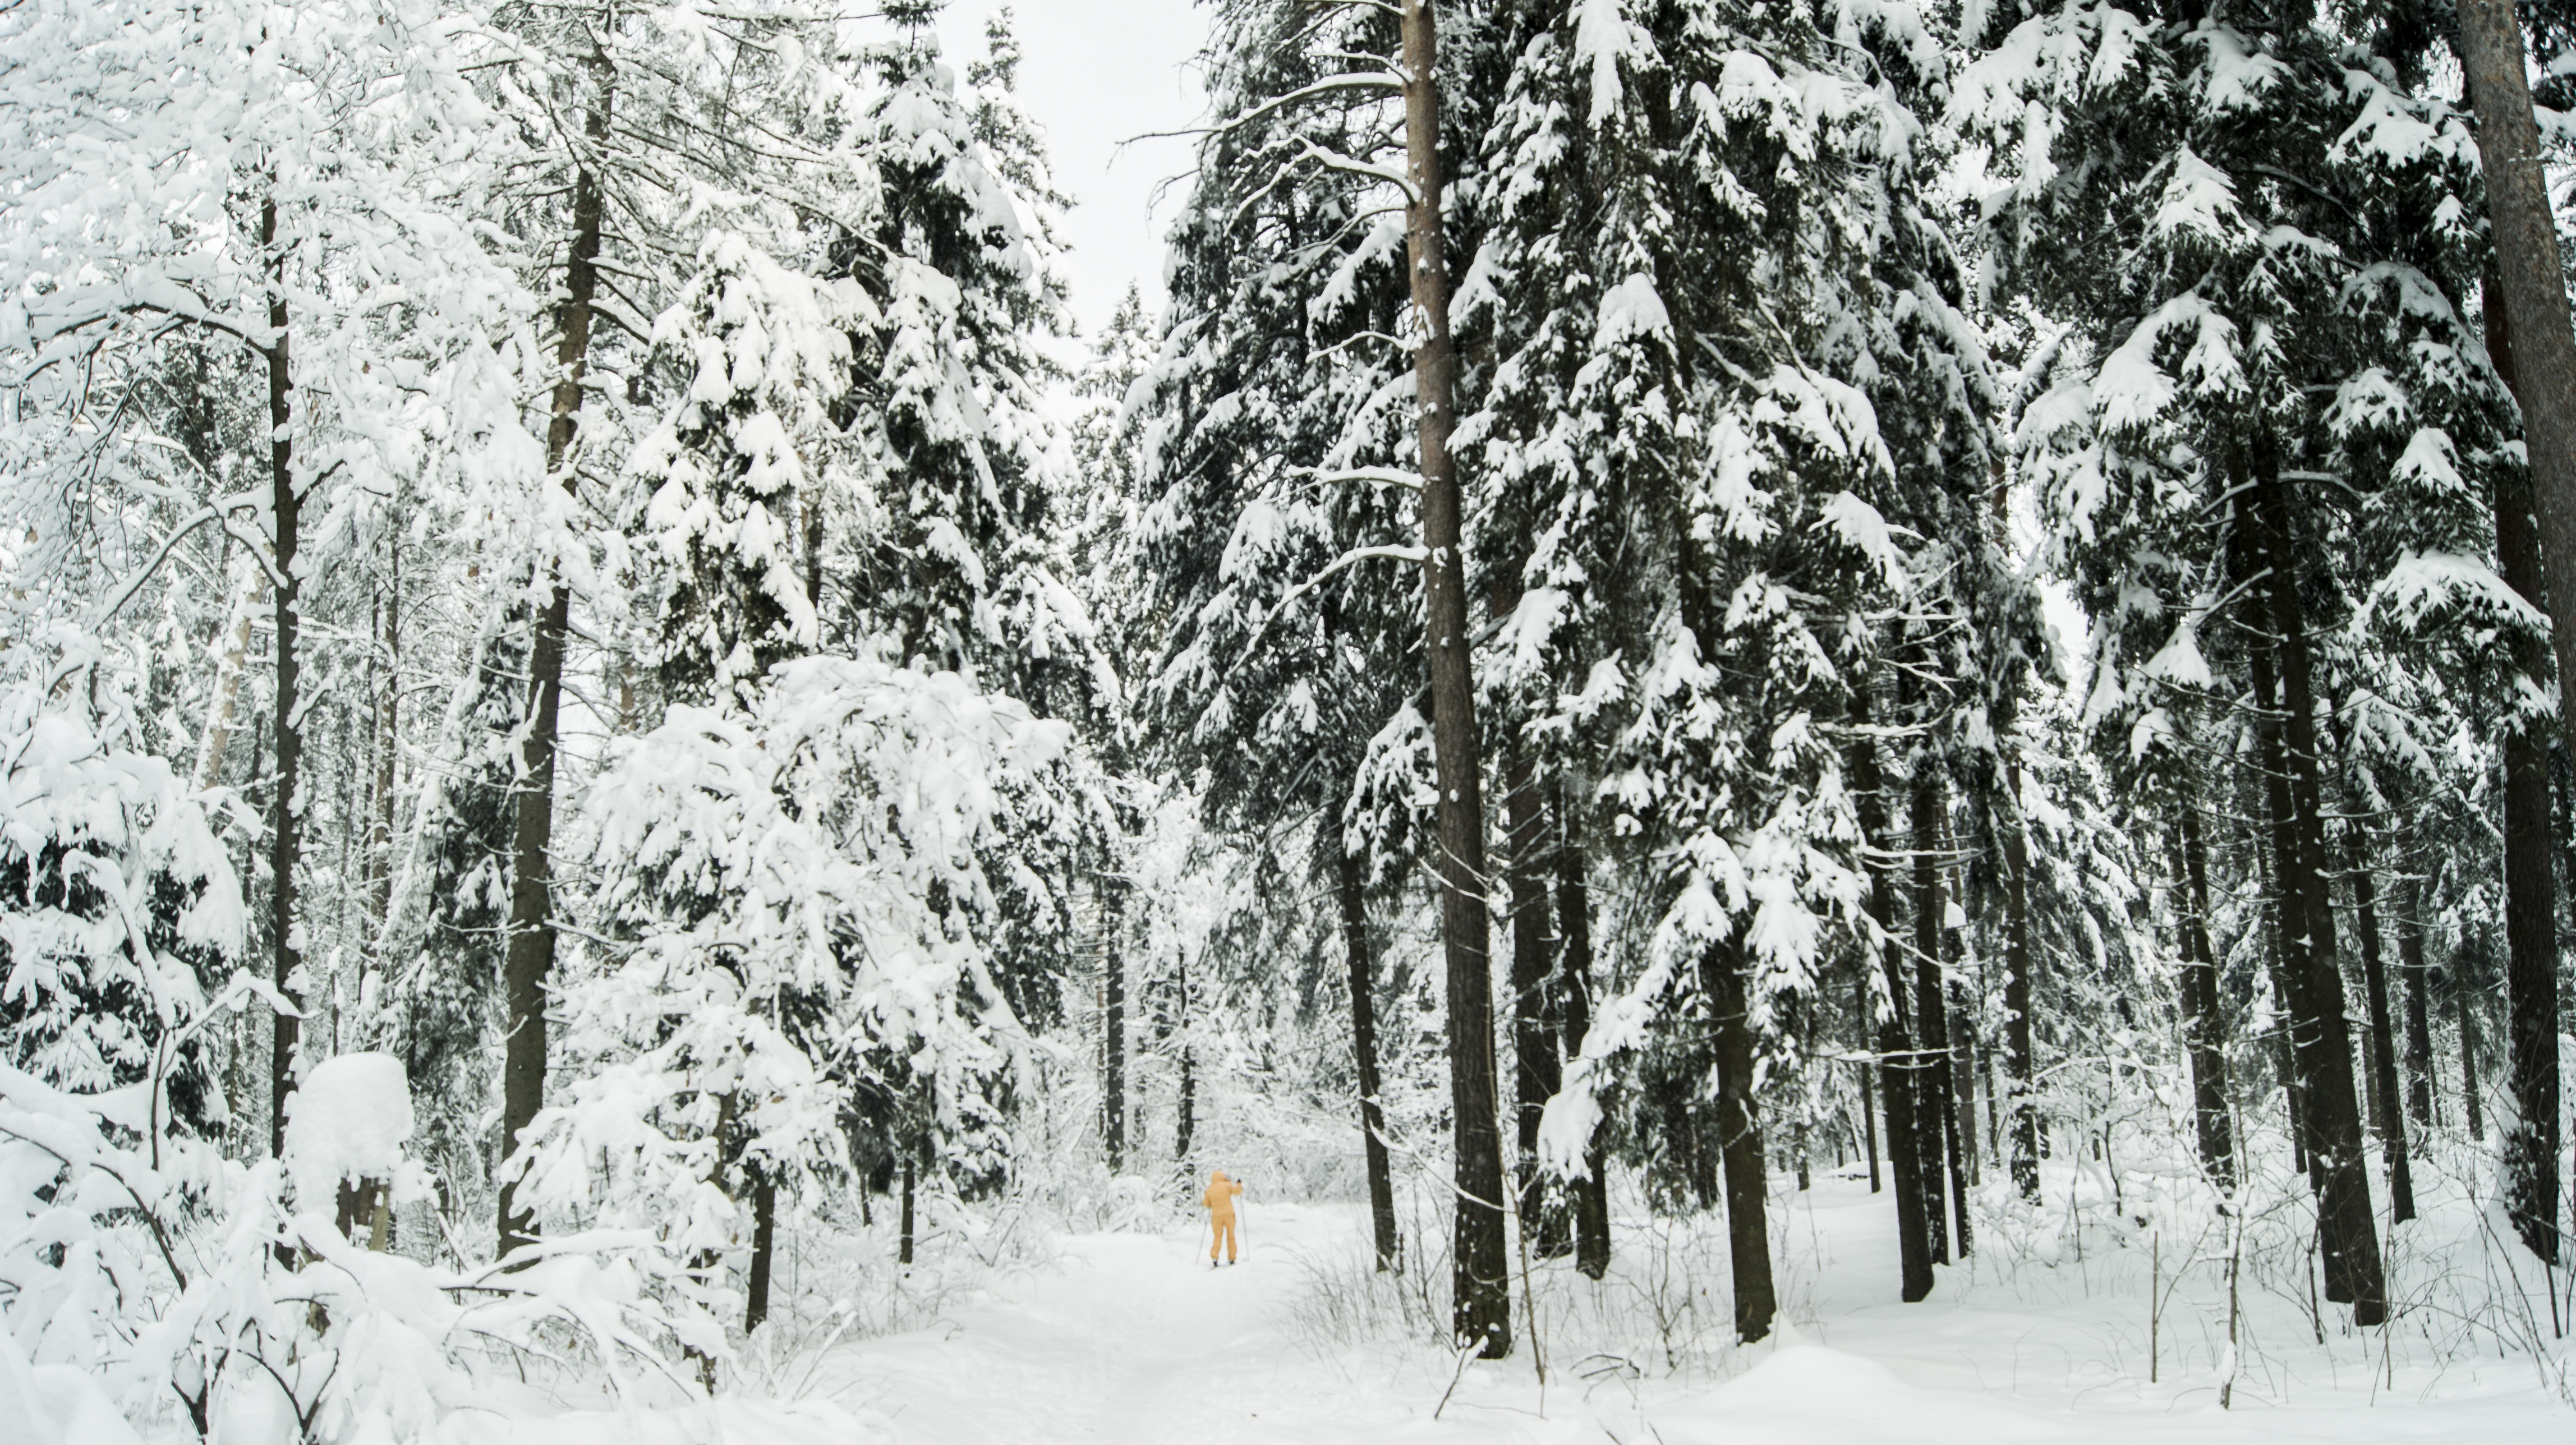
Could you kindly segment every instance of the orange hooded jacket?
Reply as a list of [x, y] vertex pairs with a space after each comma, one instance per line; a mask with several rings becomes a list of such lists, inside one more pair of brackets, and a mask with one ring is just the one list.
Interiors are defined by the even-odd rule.
[[1202, 1198], [1202, 1206], [1211, 1211], [1213, 1224], [1231, 1224], [1234, 1219], [1234, 1199], [1243, 1192], [1243, 1184], [1230, 1180], [1222, 1170], [1214, 1170], [1210, 1183]]

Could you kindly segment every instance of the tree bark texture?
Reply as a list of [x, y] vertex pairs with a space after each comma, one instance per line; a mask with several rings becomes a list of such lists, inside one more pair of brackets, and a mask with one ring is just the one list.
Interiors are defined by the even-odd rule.
[[2231, 1192], [2235, 1186], [2233, 1143], [2227, 1109], [2224, 1047], [2225, 1031], [2218, 990], [2217, 970], [2208, 929], [2207, 847], [2197, 809], [2187, 802], [2179, 809], [2178, 848], [2186, 891], [2183, 924], [2183, 965], [2180, 990], [2186, 1053], [2192, 1070], [2196, 1142], [2204, 1171], [2219, 1189]]
[[[1561, 780], [1555, 796], [1560, 818], [1556, 903], [1562, 939], [1559, 979], [1564, 1058], [1579, 1057], [1588, 1033], [1593, 962], [1588, 881], [1579, 820], [1580, 800], [1571, 784]], [[1576, 1268], [1590, 1279], [1599, 1280], [1606, 1274], [1611, 1252], [1606, 1180], [1607, 1158], [1598, 1125], [1584, 1152], [1585, 1177], [1569, 1184], [1574, 1223]]]
[[2026, 822], [2021, 813], [2020, 769], [2016, 761], [2006, 767], [2007, 815], [1998, 819], [2005, 864], [2006, 938], [2005, 942], [2006, 1074], [2009, 1097], [2009, 1131], [2010, 1169], [2017, 1189], [2025, 1200], [2037, 1201], [2039, 1195], [2038, 1145], [2036, 1111], [2030, 1096], [2034, 1075], [2034, 1047], [2028, 883], [2029, 861]]
[[2392, 1225], [2416, 1218], [2405, 1120], [2400, 1101], [2392, 1014], [2388, 993], [2377, 907], [2377, 892], [2365, 827], [2357, 819], [2346, 821], [2345, 836], [2354, 897], [2356, 934], [2369, 1013], [2368, 1060], [2373, 1120], [2380, 1135], [2392, 1203]]
[[[2508, 1060], [2518, 1117], [2505, 1145], [2507, 1207], [2524, 1242], [2546, 1261], [2557, 1263], [2558, 1133], [2559, 1099], [2555, 879], [2551, 848], [2549, 730], [2545, 718], [2509, 717], [2504, 738], [2504, 862], [2506, 899]], [[2499, 572], [2518, 595], [2537, 608], [2544, 604], [2543, 550], [2533, 508], [2542, 427], [2526, 406], [2526, 443], [2532, 455], [2532, 472], [2494, 467], [2493, 505]], [[2509, 298], [2499, 298], [2500, 277], [2491, 272], [2484, 287], [2486, 342], [2499, 376], [2518, 398], [2539, 389], [2524, 379]], [[2513, 662], [2524, 683], [2544, 692], [2552, 680], [2547, 652], [2539, 639], [2520, 631], [2512, 637]], [[2576, 631], [2576, 617], [2552, 629], [2558, 637]]]
[[2483, 1046], [2476, 1023], [2471, 989], [2454, 970], [2454, 994], [2458, 1040], [2460, 1049], [2465, 1121], [2471, 1141], [2482, 1141], [2485, 1133], [2481, 1088], [2477, 1070], [2476, 1056]]
[[262, 203], [260, 241], [269, 276], [268, 322], [271, 334], [265, 349], [271, 466], [274, 680], [273, 716], [275, 765], [271, 826], [273, 984], [293, 1009], [272, 1011], [270, 1153], [282, 1157], [286, 1124], [299, 1074], [301, 941], [297, 888], [302, 800], [298, 797], [302, 734], [298, 645], [300, 582], [297, 572], [301, 499], [294, 480], [290, 426], [293, 388], [283, 254], [278, 248], [276, 203], [272, 196]]
[[263, 559], [253, 555], [243, 557], [224, 652], [220, 661], [197, 758], [191, 775], [195, 791], [211, 788], [219, 780], [237, 706], [241, 682], [246, 674], [255, 612], [269, 589], [268, 571]]
[[1453, 1255], [1453, 1329], [1460, 1342], [1474, 1342], [1483, 1358], [1501, 1358], [1512, 1348], [1494, 1048], [1479, 750], [1461, 542], [1462, 498], [1448, 445], [1454, 421], [1455, 346], [1449, 323], [1444, 237], [1435, 15], [1432, 0], [1405, 0], [1401, 20], [1410, 203], [1406, 216], [1415, 336], [1414, 354], [1424, 560], [1426, 647], [1433, 718], [1456, 1173]]
[[2408, 1101], [2411, 1118], [2418, 1131], [2429, 1130], [2435, 1122], [2431, 1033], [2429, 1018], [2429, 971], [2424, 943], [2422, 880], [2414, 865], [2413, 850], [2409, 847], [2407, 871], [2403, 887], [2404, 908], [2399, 921], [2399, 947], [2406, 994]]
[[1176, 965], [1175, 975], [1178, 1003], [1175, 1030], [1180, 1036], [1175, 1156], [1186, 1163], [1191, 1157], [1194, 1138], [1196, 1104], [1194, 1058], [1188, 1039], [1188, 993], [1186, 964]]
[[1565, 1212], [1551, 1197], [1537, 1159], [1538, 1130], [1546, 1103], [1562, 1087], [1552, 969], [1558, 945], [1552, 931], [1545, 863], [1545, 820], [1529, 748], [1514, 738], [1505, 742], [1504, 806], [1511, 935], [1512, 1034], [1514, 1046], [1518, 1201], [1519, 1226], [1534, 1251], [1544, 1257], [1560, 1257], [1568, 1246]]
[[[2494, 240], [2497, 288], [2512, 341], [2513, 388], [2523, 414], [2536, 522], [2550, 596], [2576, 602], [2576, 330], [2572, 330], [2564, 275], [2527, 77], [2525, 41], [2511, 0], [2462, 0], [2456, 8], [2459, 55], [2476, 129]], [[2560, 675], [2576, 677], [2576, 625], [2555, 626], [2552, 642]], [[2576, 716], [2576, 689], [2560, 694], [2561, 724]]]
[[1103, 993], [1103, 1128], [1104, 1151], [1109, 1172], [1115, 1174], [1122, 1168], [1126, 1146], [1126, 993], [1123, 958], [1125, 882], [1111, 878], [1100, 885]]
[[[524, 1131], [543, 1106], [549, 1044], [545, 1010], [558, 937], [551, 912], [551, 855], [554, 790], [563, 673], [569, 624], [570, 590], [558, 580], [538, 621], [530, 653], [529, 718], [516, 787], [511, 898], [504, 969], [506, 1023], [502, 1122], [504, 1154], [516, 1154]], [[578, 429], [591, 335], [606, 206], [603, 185], [595, 165], [587, 161], [576, 172], [572, 235], [567, 262], [565, 294], [557, 310], [559, 378], [553, 390], [546, 454], [548, 471], [570, 489], [574, 474], [565, 464]], [[516, 1204], [516, 1177], [504, 1175], [498, 1196], [499, 1252], [505, 1255], [534, 1236], [534, 1215]], [[594, 148], [607, 138], [613, 93], [604, 86], [586, 118], [587, 138]]]
[[1363, 862], [1343, 849], [1338, 829], [1333, 829], [1341, 923], [1344, 939], [1361, 1125], [1376, 1265], [1380, 1271], [1401, 1271], [1401, 1238], [1397, 1228], [1379, 1074], [1374, 989], [1374, 965], [1368, 930]]
[[753, 1183], [754, 1226], [746, 1292], [745, 1334], [750, 1335], [761, 1327], [768, 1316], [775, 1255], [776, 1181], [764, 1171], [754, 1175]]
[[1745, 1344], [1767, 1337], [1776, 1306], [1767, 1232], [1767, 1168], [1754, 1084], [1757, 1040], [1750, 1019], [1748, 952], [1743, 941], [1749, 917], [1731, 935], [1712, 946], [1702, 960], [1703, 984], [1709, 992], [1718, 1087], [1717, 1114], [1719, 1149], [1723, 1169], [1737, 1337]]
[[[1951, 1138], [1955, 1176], [1971, 1187], [1981, 1181], [1981, 1158], [1977, 1135], [1976, 1083], [1981, 1053], [1965, 978], [1966, 945], [1964, 919], [1969, 896], [1963, 850], [1959, 846], [1955, 830], [1945, 814], [1942, 825], [1943, 850], [1948, 860], [1941, 954], [1951, 1027], [1950, 1065], [1954, 1085], [1955, 1123]], [[1954, 1191], [1963, 1254], [1969, 1234], [1966, 1189]], [[1960, 922], [1952, 923], [1950, 903], [1958, 906]]]
[[[1948, 1262], [1954, 1237], [1958, 1254], [1968, 1251], [1964, 1188], [1957, 1144], [1958, 1125], [1941, 954], [1944, 901], [1937, 856], [1942, 810], [1942, 785], [1934, 770], [1938, 764], [1927, 755], [1919, 760], [1910, 796], [1910, 835], [1913, 871], [1916, 1053], [1916, 1097], [1925, 1117], [1918, 1121], [1927, 1199], [1936, 1222], [1931, 1238], [1935, 1262]], [[1954, 1203], [1956, 1231], [1952, 1231]]]
[[1926, 1201], [1916, 1105], [1915, 1070], [1902, 1011], [1907, 992], [1903, 969], [1903, 944], [1893, 928], [1896, 886], [1886, 797], [1865, 693], [1853, 699], [1851, 719], [1856, 736], [1850, 753], [1853, 791], [1864, 844], [1871, 854], [1868, 913], [1881, 936], [1880, 965], [1888, 1009], [1874, 1027], [1886, 1118], [1888, 1164], [1895, 1196], [1899, 1240], [1901, 1298], [1910, 1304], [1929, 1297], [1934, 1284], [1931, 1222], [1938, 1209]]
[[907, 1153], [902, 1165], [899, 1225], [898, 1264], [912, 1265], [915, 1255], [915, 1236], [916, 1166], [911, 1146], [907, 1145]]
[[[1873, 1066], [1865, 1059], [1856, 1064], [1862, 1120], [1863, 1146], [1867, 1156], [1871, 1193], [1883, 1192], [1883, 1186], [1873, 1081]], [[1865, 960], [1855, 971], [1855, 1037], [1868, 1037], [1871, 1014], [1867, 964]]]
[[2355, 1324], [2366, 1327], [2385, 1322], [2385, 1286], [2369, 1195], [2364, 1140], [2330, 896], [2321, 804], [2321, 768], [2307, 639], [2288, 504], [2273, 443], [2260, 437], [2245, 458], [2255, 544], [2259, 549], [2256, 626], [2269, 632], [2254, 648], [2259, 691], [2268, 694], [2277, 670], [2277, 706], [2269, 695], [2257, 731], [2268, 774], [2279, 770], [2273, 794], [2283, 811], [2275, 826], [2294, 1039], [2301, 1061], [2310, 1145], [2321, 1179], [2319, 1206], [2328, 1299], [2353, 1304]]

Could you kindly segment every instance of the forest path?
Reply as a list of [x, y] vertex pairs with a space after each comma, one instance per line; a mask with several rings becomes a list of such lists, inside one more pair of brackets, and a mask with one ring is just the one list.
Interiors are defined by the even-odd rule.
[[[1385, 1400], [1349, 1390], [1286, 1333], [1289, 1310], [1312, 1280], [1297, 1251], [1338, 1246], [1354, 1223], [1347, 1209], [1248, 1204], [1243, 1211], [1244, 1254], [1239, 1264], [1210, 1269], [1205, 1226], [1192, 1235], [1102, 1234], [1066, 1238], [1057, 1264], [981, 1290], [942, 1326], [839, 1350], [828, 1373], [834, 1393], [885, 1416], [897, 1445], [958, 1445], [1021, 1441], [1289, 1445], [1393, 1438]], [[1529, 1439], [1572, 1439], [1573, 1433], [1553, 1432]]]
[[[1723, 1371], [1635, 1381], [1555, 1359], [1542, 1395], [1525, 1348], [1507, 1362], [1469, 1364], [1443, 1407], [1451, 1364], [1425, 1348], [1333, 1336], [1331, 1297], [1366, 1270], [1365, 1219], [1356, 1207], [1249, 1204], [1243, 1264], [1209, 1270], [1206, 1233], [1073, 1235], [1055, 1262], [963, 1295], [936, 1327], [835, 1348], [816, 1372], [814, 1392], [874, 1415], [887, 1445], [1000, 1445], [1004, 1442], [1241, 1445], [1572, 1445], [2057, 1445], [2426, 1445], [2470, 1439], [2486, 1445], [2569, 1439], [2567, 1409], [2532, 1388], [2528, 1362], [2407, 1379], [2381, 1392], [2357, 1357], [2330, 1370], [2311, 1360], [2277, 1401], [2251, 1392], [2232, 1413], [2216, 1408], [2204, 1330], [2172, 1311], [2162, 1387], [2136, 1377], [2143, 1290], [2086, 1286], [2072, 1267], [2010, 1289], [1945, 1269], [1934, 1300], [1908, 1307], [1886, 1297], [1895, 1272], [1891, 1201], [1857, 1181], [1820, 1178], [1815, 1192], [1783, 1201], [1774, 1221], [1793, 1325]], [[1625, 1247], [1588, 1307], [1638, 1327], [1647, 1259]], [[1686, 1251], [1719, 1270], [1722, 1239], [1711, 1236]], [[1619, 1348], [1647, 1360], [1660, 1346], [1648, 1330]]]

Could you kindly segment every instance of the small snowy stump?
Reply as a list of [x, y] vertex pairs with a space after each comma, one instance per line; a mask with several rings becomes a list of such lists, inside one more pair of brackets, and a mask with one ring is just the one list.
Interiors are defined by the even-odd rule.
[[339, 1228], [345, 1236], [358, 1221], [370, 1225], [370, 1248], [383, 1249], [389, 1188], [400, 1178], [404, 1166], [403, 1149], [415, 1126], [407, 1077], [400, 1061], [384, 1053], [364, 1052], [336, 1056], [315, 1066], [293, 1096], [286, 1134], [286, 1165], [300, 1208], [313, 1209], [324, 1199], [335, 1200]]

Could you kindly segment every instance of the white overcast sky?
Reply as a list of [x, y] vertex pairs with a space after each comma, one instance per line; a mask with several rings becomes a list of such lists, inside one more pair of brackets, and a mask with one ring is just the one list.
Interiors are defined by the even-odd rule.
[[1023, 107], [1047, 129], [1057, 187], [1076, 201], [1059, 234], [1070, 250], [1059, 260], [1071, 283], [1074, 310], [1086, 337], [1098, 332], [1132, 279], [1143, 288], [1149, 306], [1161, 303], [1163, 228], [1176, 211], [1183, 184], [1169, 186], [1158, 209], [1151, 200], [1157, 184], [1183, 175], [1191, 163], [1192, 147], [1187, 139], [1141, 140], [1120, 149], [1120, 142], [1148, 132], [1176, 130], [1199, 122], [1204, 102], [1192, 62], [1207, 34], [1207, 12], [1188, 0], [954, 0], [939, 24], [948, 60], [962, 77], [966, 63], [985, 54], [985, 19], [996, 10], [1011, 8], [1024, 53], [1018, 88]]

